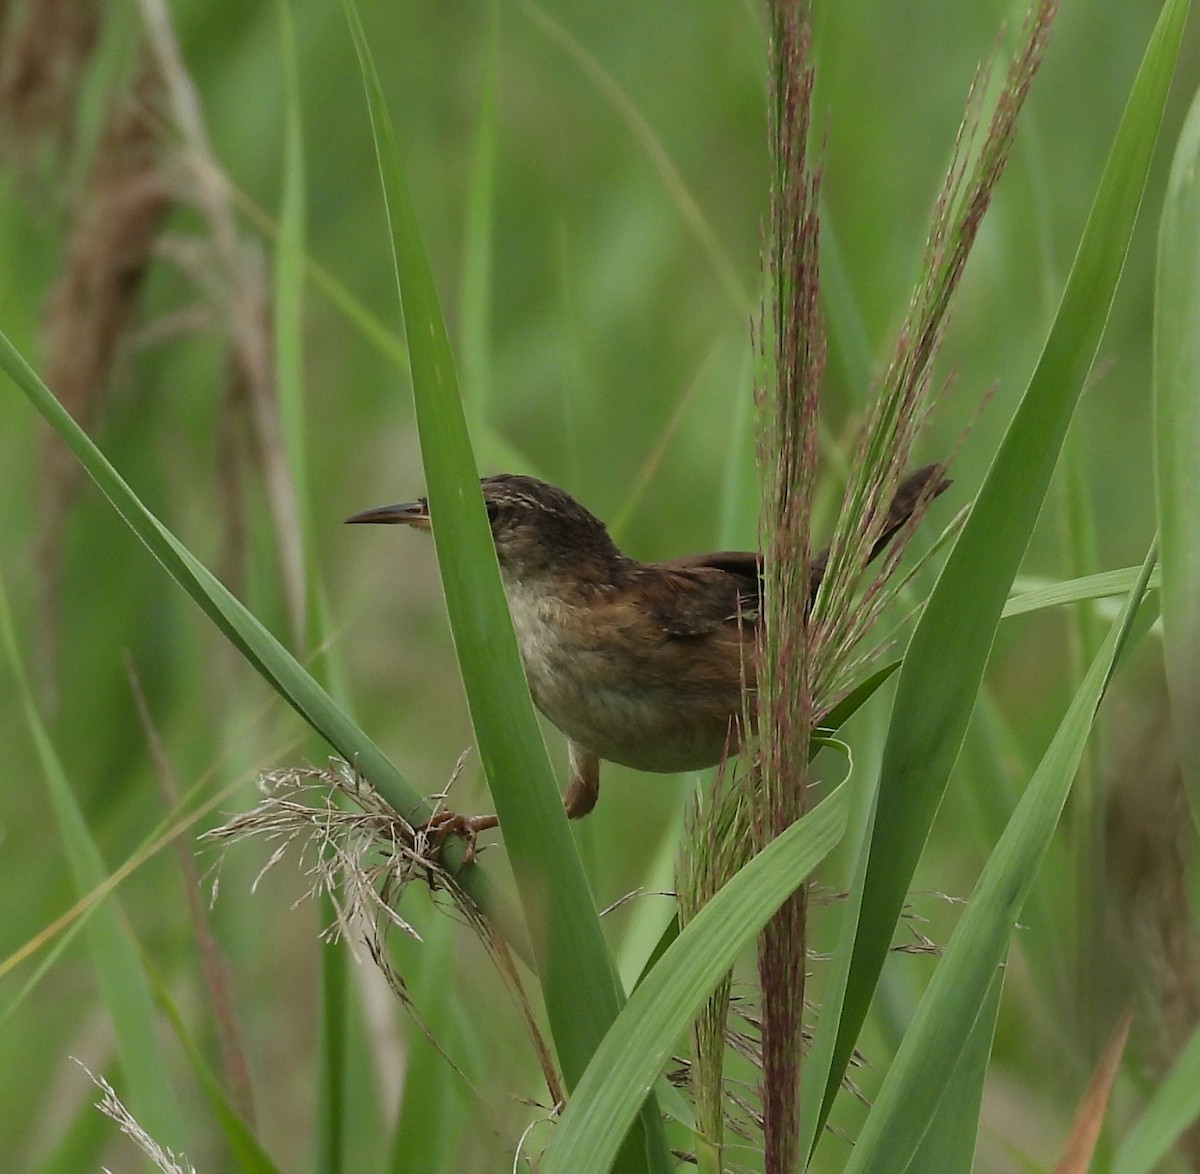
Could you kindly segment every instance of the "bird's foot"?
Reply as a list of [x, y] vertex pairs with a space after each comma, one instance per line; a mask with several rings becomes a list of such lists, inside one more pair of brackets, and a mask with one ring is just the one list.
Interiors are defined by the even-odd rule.
[[473, 862], [476, 854], [476, 842], [478, 833], [496, 828], [499, 823], [498, 817], [494, 815], [467, 816], [448, 810], [441, 810], [416, 829], [431, 841], [435, 851], [439, 851], [449, 836], [458, 836], [465, 841], [466, 847], [462, 863], [463, 867]]

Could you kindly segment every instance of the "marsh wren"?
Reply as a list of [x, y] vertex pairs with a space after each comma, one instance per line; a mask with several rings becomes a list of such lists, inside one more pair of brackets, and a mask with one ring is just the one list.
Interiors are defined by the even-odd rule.
[[[560, 488], [528, 476], [505, 474], [483, 478], [481, 485], [503, 585], [531, 695], [538, 709], [567, 737], [571, 778], [563, 800], [570, 819], [589, 814], [598, 798], [601, 759], [649, 772], [674, 773], [710, 767], [740, 747], [744, 687], [752, 719], [755, 678], [756, 635], [762, 595], [762, 557], [754, 552], [723, 551], [646, 564], [621, 554], [603, 523]], [[869, 557], [874, 559], [919, 508], [948, 487], [939, 465], [929, 465], [908, 475], [899, 485]], [[348, 523], [402, 524], [430, 530], [428, 504], [423, 500], [356, 513]], [[814, 597], [829, 555], [826, 549], [812, 558], [809, 600]], [[494, 825], [494, 816], [473, 821], [472, 832]]]

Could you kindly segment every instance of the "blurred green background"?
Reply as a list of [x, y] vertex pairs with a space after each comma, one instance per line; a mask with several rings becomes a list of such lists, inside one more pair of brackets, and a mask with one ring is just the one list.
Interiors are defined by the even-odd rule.
[[[756, 4], [361, 2], [362, 14], [386, 87], [460, 365], [482, 472], [527, 471], [562, 485], [610, 524], [627, 553], [649, 559], [756, 541], [749, 321], [758, 297], [760, 225], [767, 200], [764, 16]], [[323, 759], [324, 750], [234, 656], [89, 487], [69, 507], [57, 576], [38, 557], [41, 428], [22, 396], [0, 393], [0, 565], [58, 750], [110, 868], [117, 868], [166, 816], [121, 657], [132, 656], [180, 788], [231, 813], [251, 805], [256, 770]], [[1152, 1010], [1114, 1113], [1167, 1061], [1200, 1010], [1189, 928], [1164, 928], [1166, 965], [1130, 926], [1167, 856], [1191, 879], [1171, 838], [1177, 826], [1153, 641], [1124, 675], [1101, 721], [1084, 794], [1037, 894], [1038, 907], [1012, 965], [983, 1116], [979, 1170], [1014, 1170], [1052, 1159], [1115, 1014], [1135, 992]], [[829, 359], [824, 391], [826, 528], [870, 383], [883, 370], [914, 279], [928, 219], [975, 68], [1022, 10], [1009, 3], [921, 3], [816, 4], [817, 112], [822, 134]], [[331, 615], [330, 639], [356, 715], [419, 789], [439, 792], [472, 739], [440, 598], [432, 546], [418, 534], [342, 528], [348, 513], [421, 495], [421, 470], [404, 369], [311, 281], [304, 287], [309, 539]], [[1158, 4], [1109, 0], [1064, 6], [1011, 161], [968, 268], [937, 372], [950, 386], [919, 457], [941, 459], [994, 388], [955, 458], [955, 487], [935, 524], [969, 501], [1036, 360]], [[185, 185], [97, 409], [93, 435], [146, 503], [280, 635], [290, 640], [271, 513], [245, 405], [229, 392], [229, 312], [196, 250], [208, 229]], [[1139, 562], [1151, 537], [1150, 350], [1156, 220], [1172, 144], [1200, 73], [1200, 37], [1190, 29], [1148, 196], [1099, 361], [1024, 570], [1057, 578]], [[295, 902], [308, 884], [290, 857], [250, 893], [268, 849], [258, 844], [230, 852], [211, 917], [231, 970], [265, 1146], [285, 1170], [307, 1167], [314, 1107], [316, 915]], [[37, 958], [7, 969], [0, 985], [0, 1146], [7, 1169], [134, 1167], [68, 1056], [104, 1070], [112, 1044], [82, 939], [75, 939], [30, 993], [17, 998]], [[326, 0], [293, 2], [301, 89], [309, 254], [393, 332], [400, 324], [369, 126], [341, 4]], [[1053, 613], [1010, 621], [1002, 631], [980, 710], [917, 884], [955, 897], [968, 893], [1010, 792], [1025, 782], [1073, 689], [1088, 623]], [[431, 936], [426, 948], [402, 945], [419, 1010], [451, 1022], [445, 1044], [494, 1108], [493, 1119], [435, 1062], [439, 1153], [408, 1169], [505, 1169], [539, 1089], [536, 1068], [473, 943], [451, 938], [417, 893], [408, 912]], [[169, 9], [216, 160], [234, 190], [243, 256], [270, 266], [271, 242], [246, 207], [278, 217], [285, 122], [284, 51], [274, 5], [198, 0]], [[40, 369], [47, 293], [66, 255], [67, 224], [85, 166], [85, 134], [65, 149], [44, 142], [0, 181], [0, 323]], [[0, 959], [22, 948], [75, 900], [8, 668], [0, 670], [0, 736], [11, 778], [0, 794]], [[668, 889], [688, 783], [607, 767], [600, 806], [577, 832], [602, 907], [637, 888]], [[348, 1169], [385, 1169], [384, 1129], [423, 1037], [364, 965], [355, 969], [360, 1084]], [[121, 885], [120, 898], [138, 937], [203, 1043], [211, 1044], [177, 860], [160, 850]], [[865, 1050], [881, 1070], [931, 965], [901, 955], [891, 962]], [[648, 894], [607, 921], [624, 975], [635, 976], [672, 906]], [[222, 1151], [181, 1061], [181, 1094], [195, 1111], [189, 1154], [199, 1168], [221, 1169]], [[116, 5], [107, 20], [126, 23], [86, 68], [118, 70], [136, 12]], [[916, 898], [925, 933], [944, 942], [955, 910], [932, 897]], [[879, 703], [858, 722], [856, 755], [870, 762], [887, 708]], [[88, 75], [76, 111], [84, 128], [101, 117], [103, 85]], [[482, 811], [488, 799], [469, 760], [454, 803]], [[1163, 798], [1128, 805], [1127, 783]], [[565, 764], [561, 737], [546, 732], [555, 763]], [[217, 852], [200, 847], [200, 868], [216, 868]], [[505, 1013], [468, 1017], [494, 1000]]]

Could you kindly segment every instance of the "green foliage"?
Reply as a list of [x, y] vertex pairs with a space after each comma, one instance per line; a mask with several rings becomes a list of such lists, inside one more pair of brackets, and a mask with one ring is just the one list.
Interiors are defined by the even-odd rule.
[[[614, 1020], [624, 999], [578, 855], [574, 849], [522, 671], [501, 585], [450, 348], [432, 274], [407, 189], [406, 174], [371, 53], [353, 0], [345, 3], [362, 69], [378, 155], [403, 312], [428, 498], [446, 602], [478, 748], [520, 894], [557, 1055], [568, 1090], [572, 1089]], [[655, 1100], [652, 1095], [615, 1169], [629, 1171], [667, 1169], [667, 1157]]]
[[[264, 316], [281, 413], [275, 454], [293, 483], [296, 529], [285, 534], [243, 422], [254, 410], [228, 390], [227, 324], [209, 278], [201, 213], [178, 207], [128, 336], [87, 439], [19, 357], [44, 370], [37, 324], [65, 248], [64, 208], [136, 57], [133, 7], [122, 5], [86, 72], [73, 151], [48, 146], [0, 188], [2, 361], [0, 554], [21, 653], [59, 687], [38, 698], [0, 682], [0, 734], [14, 778], [0, 799], [6, 915], [0, 923], [0, 1151], [16, 1169], [132, 1164], [69, 1055], [113, 1075], [142, 1123], [204, 1167], [305, 1169], [320, 1147], [324, 1169], [509, 1169], [518, 1151], [550, 1168], [603, 1170], [655, 1083], [671, 1148], [695, 1149], [687, 1104], [658, 1077], [685, 1044], [690, 1014], [733, 958], [736, 993], [752, 971], [743, 945], [801, 875], [852, 895], [816, 912], [812, 994], [832, 1008], [862, 910], [887, 906], [843, 1021], [840, 1059], [857, 1043], [871, 1064], [853, 1075], [876, 1108], [837, 1094], [829, 1120], [863, 1142], [853, 1154], [809, 1114], [814, 1169], [891, 1168], [901, 1142], [914, 1170], [1049, 1164], [1083, 1092], [1103, 1033], [1135, 991], [1143, 1001], [1096, 1169], [1172, 1169], [1171, 1146], [1196, 1113], [1197, 1036], [1179, 1027], [1140, 937], [1081, 942], [1092, 985], [1075, 986], [1073, 911], [1092, 903], [1123, 916], [1122, 861], [1135, 827], [1114, 817], [1125, 757], [1150, 762], [1144, 731], [1164, 708], [1157, 635], [1123, 658], [1090, 797], [1101, 819], [1068, 822], [1103, 865], [1097, 889], [1063, 895], [1072, 867], [1052, 829], [1117, 646], [1113, 638], [1081, 679], [1050, 608], [1072, 607], [1099, 634], [1139, 581], [1135, 562], [1161, 522], [1163, 613], [1173, 704], [1186, 704], [1195, 633], [1194, 119], [1168, 104], [1161, 141], [1178, 155], [1170, 188], [1149, 157], [1174, 53], [1160, 32], [1113, 145], [1159, 6], [1065, 11], [962, 290], [935, 374], [957, 387], [921, 444], [920, 460], [943, 457], [989, 386], [998, 390], [957, 453], [953, 488], [921, 528], [927, 544], [955, 509], [976, 503], [899, 677], [890, 662], [834, 716], [857, 764], [852, 776], [674, 938], [670, 899], [644, 894], [598, 919], [594, 911], [637, 889], [668, 889], [687, 783], [607, 768], [598, 811], [569, 833], [550, 782], [562, 741], [548, 731], [549, 764], [517, 671], [473, 479], [509, 467], [562, 482], [644, 559], [755, 542], [747, 314], [767, 188], [763, 25], [752, 5], [697, 5], [669, 33], [644, 5], [358, 4], [387, 207], [342, 6], [307, 0], [262, 7], [210, 0], [170, 10], [217, 161], [235, 187], [244, 245], [271, 250], [273, 305]], [[450, 796], [456, 810], [499, 810], [505, 830], [461, 879], [538, 968], [518, 976], [575, 1097], [558, 1125], [510, 990], [435, 895], [410, 891], [400, 913], [422, 936], [393, 945], [415, 1015], [381, 999], [369, 961], [326, 970], [332, 1040], [319, 1053], [315, 936], [329, 917], [288, 911], [307, 886], [287, 856], [250, 892], [266, 853], [251, 844], [228, 854], [212, 919], [231, 969], [260, 1115], [251, 1125], [226, 1100], [174, 861], [158, 852], [91, 911], [54, 922], [156, 837], [162, 811], [118, 658], [131, 650], [186, 798], [172, 817], [183, 835], [250, 804], [255, 770], [343, 753], [405, 814], [420, 820], [467, 744], [480, 744]], [[814, 45], [822, 171], [822, 282], [830, 341], [814, 541], [824, 543], [867, 395], [910, 294], [934, 195], [972, 72], [1010, 6], [943, 6], [931, 13], [883, 3], [818, 6]], [[46, 483], [31, 398], [118, 509], [89, 492], [71, 503], [58, 587], [62, 655], [52, 664], [34, 553]], [[894, 789], [898, 744], [932, 725], [944, 747], [920, 768], [941, 777], [919, 821], [882, 804], [868, 839], [878, 761]], [[438, 521], [436, 554], [417, 534], [342, 530], [341, 517], [427, 489]], [[936, 964], [886, 950], [909, 887], [976, 897], [965, 912], [913, 897], [947, 955]], [[1060, 447], [1074, 467], [1072, 533], [1094, 533], [1094, 557], [1042, 508]], [[838, 1087], [833, 1015], [820, 1020], [807, 1106]], [[161, 1048], [150, 995], [158, 974], [183, 1048]], [[1156, 500], [1151, 493], [1150, 312], [1155, 279]], [[132, 530], [201, 607], [204, 619], [130, 540]], [[395, 311], [394, 231], [414, 375]], [[458, 354], [471, 448], [458, 411], [451, 352]], [[1020, 560], [1034, 587], [1002, 604]], [[1178, 67], [1184, 93], [1196, 88], [1193, 52]], [[1163, 18], [1177, 36], [1186, 4], [1170, 2]], [[1151, 229], [1165, 206], [1157, 275]], [[914, 582], [929, 592], [941, 555]], [[1144, 180], [1143, 231], [1131, 229]], [[318, 1091], [322, 1062], [338, 1097]]]

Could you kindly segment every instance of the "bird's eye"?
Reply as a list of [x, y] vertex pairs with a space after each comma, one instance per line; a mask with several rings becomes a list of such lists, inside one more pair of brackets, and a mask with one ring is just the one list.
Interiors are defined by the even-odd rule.
[[499, 511], [498, 503], [491, 501], [484, 501], [489, 522], [495, 521], [498, 515]]

